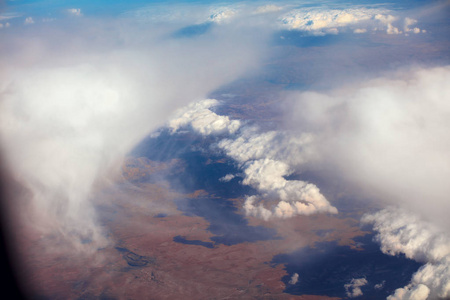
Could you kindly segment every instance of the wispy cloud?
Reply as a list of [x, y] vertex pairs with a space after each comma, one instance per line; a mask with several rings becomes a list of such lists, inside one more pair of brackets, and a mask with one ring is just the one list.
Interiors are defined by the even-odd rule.
[[358, 279], [353, 278], [350, 282], [350, 283], [344, 285], [344, 287], [346, 291], [347, 296], [350, 298], [355, 298], [363, 295], [363, 293], [361, 289], [361, 287], [365, 286], [368, 282], [365, 278], [356, 278]]

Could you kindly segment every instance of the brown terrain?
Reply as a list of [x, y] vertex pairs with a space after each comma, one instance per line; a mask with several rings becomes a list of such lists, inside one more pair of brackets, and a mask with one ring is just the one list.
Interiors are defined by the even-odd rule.
[[[96, 199], [99, 209], [99, 221], [106, 230], [111, 241], [110, 246], [86, 255], [59, 246], [63, 241], [54, 236], [40, 236], [34, 228], [23, 224], [16, 228], [19, 249], [18, 258], [22, 263], [22, 279], [26, 288], [33, 295], [53, 299], [303, 299], [307, 300], [324, 299], [339, 299], [312, 295], [295, 296], [283, 293], [285, 285], [280, 279], [287, 275], [283, 265], [274, 266], [269, 263], [275, 255], [292, 251], [304, 246], [311, 246], [320, 241], [338, 241], [340, 245], [347, 245], [357, 248], [352, 238], [363, 235], [354, 219], [342, 219], [327, 215], [306, 216], [270, 222], [250, 218], [249, 224], [275, 228], [282, 239], [239, 244], [230, 246], [219, 244], [209, 248], [198, 245], [190, 245], [174, 242], [174, 236], [181, 236], [188, 240], [195, 240], [210, 243], [212, 234], [207, 230], [209, 223], [201, 217], [183, 215], [174, 204], [175, 199], [190, 197], [216, 197], [201, 190], [184, 196], [172, 190], [164, 180], [152, 183], [140, 180], [152, 174], [179, 167], [180, 161], [174, 161], [168, 164], [156, 163], [144, 158], [135, 159], [129, 158], [123, 166], [124, 182], [131, 182], [113, 193], [104, 193]], [[239, 208], [243, 199], [232, 199]], [[317, 229], [329, 232], [320, 236], [316, 234]]]

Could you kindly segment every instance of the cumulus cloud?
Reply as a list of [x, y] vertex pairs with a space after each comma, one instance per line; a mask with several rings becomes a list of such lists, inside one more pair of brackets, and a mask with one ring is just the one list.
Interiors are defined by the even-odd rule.
[[361, 287], [367, 284], [369, 282], [364, 278], [359, 278], [357, 279], [352, 279], [350, 283], [344, 285], [344, 287], [346, 291], [346, 293], [349, 298], [353, 298], [358, 297], [363, 295], [363, 293], [361, 289]]
[[[288, 180], [284, 177], [291, 174], [306, 161], [311, 161], [315, 154], [310, 148], [311, 136], [307, 134], [297, 137], [286, 132], [271, 131], [267, 132], [260, 132], [258, 128], [253, 126], [245, 126], [240, 129], [241, 123], [236, 120], [231, 120], [226, 116], [220, 116], [211, 111], [211, 107], [218, 104], [217, 100], [207, 99], [190, 105], [184, 109], [180, 110], [174, 118], [167, 124], [173, 133], [184, 126], [190, 125], [193, 130], [203, 135], [217, 134], [221, 133], [236, 134], [229, 138], [224, 138], [217, 143], [217, 147], [227, 155], [235, 160], [243, 171], [243, 179], [242, 184], [251, 186], [258, 190], [260, 194], [247, 197], [243, 208], [246, 214], [267, 220], [273, 218], [289, 218], [298, 215], [308, 215], [316, 213], [337, 213], [337, 209], [330, 204], [316, 185], [299, 180]], [[231, 177], [226, 177], [220, 180], [224, 181]]]
[[394, 295], [388, 296], [387, 299], [390, 300], [424, 300], [428, 299], [430, 292], [429, 288], [423, 284], [419, 284], [419, 285], [412, 287], [413, 286], [408, 286], [404, 288], [398, 289], [395, 291]]
[[[29, 221], [32, 226], [44, 234], [53, 233], [65, 237], [73, 249], [90, 250], [105, 244], [104, 233], [96, 221], [96, 215], [92, 200], [94, 187], [116, 172], [123, 156], [137, 143], [156, 127], [162, 125], [175, 108], [185, 105], [194, 99], [204, 98], [206, 94], [221, 85], [233, 80], [255, 65], [258, 60], [259, 47], [257, 41], [237, 33], [229, 34], [225, 27], [198, 40], [174, 41], [160, 38], [168, 30], [156, 27], [150, 32], [133, 23], [83, 20], [76, 27], [62, 26], [49, 32], [32, 28], [17, 28], [17, 34], [9, 35], [5, 41], [11, 46], [0, 50], [0, 70], [0, 134], [2, 158], [12, 174], [32, 193]], [[102, 36], [102, 40], [91, 40], [93, 27], [97, 36]], [[14, 199], [9, 199], [8, 203], [14, 203]]]
[[398, 19], [397, 17], [393, 16], [388, 14], [388, 15], [377, 14], [374, 18], [380, 22], [382, 24], [386, 26], [386, 33], [389, 34], [398, 34], [402, 33], [398, 28], [392, 25], [392, 23]]
[[82, 16], [81, 9], [79, 8], [72, 8], [65, 10], [70, 14], [76, 16]]
[[208, 20], [209, 21], [216, 23], [221, 23], [229, 21], [229, 20], [237, 14], [237, 10], [233, 8], [229, 7], [222, 7], [220, 8], [215, 8], [212, 10]]
[[[407, 32], [412, 32], [416, 34], [420, 33], [421, 31], [421, 29], [417, 27], [411, 28], [409, 28], [417, 23], [417, 20], [410, 18], [405, 18], [404, 23], [404, 31]], [[425, 32], [423, 29], [422, 32]]]
[[289, 282], [289, 284], [294, 285], [298, 282], [299, 276], [299, 274], [298, 273], [294, 273], [291, 278]]
[[[344, 29], [349, 28], [355, 33], [365, 33], [368, 29], [375, 30], [383, 30], [388, 34], [399, 34], [403, 32], [398, 28], [394, 26], [394, 22], [398, 21], [402, 17], [393, 15], [396, 13], [385, 9], [373, 8], [366, 8], [362, 7], [354, 8], [350, 7], [345, 9], [316, 8], [298, 9], [293, 9], [279, 18], [283, 28], [302, 31], [315, 35], [334, 34], [338, 34], [340, 28]], [[411, 29], [408, 27], [418, 22], [406, 16], [404, 23], [405, 32], [420, 32], [419, 28]]]
[[[258, 160], [247, 162], [244, 172], [245, 176], [243, 184], [249, 185], [255, 188], [263, 194], [256, 196], [247, 197], [244, 207], [246, 214], [262, 218], [267, 220], [273, 217], [280, 218], [289, 218], [298, 215], [308, 215], [316, 213], [337, 213], [337, 209], [330, 204], [325, 197], [321, 194], [319, 189], [316, 185], [299, 180], [287, 180], [283, 177], [292, 174], [290, 168], [286, 163], [265, 158]], [[266, 209], [262, 202], [268, 202], [270, 209]], [[279, 203], [275, 205], [270, 204], [275, 201]]]
[[385, 285], [385, 280], [383, 280], [383, 281], [379, 283], [374, 285], [374, 289], [379, 290], [383, 289]]
[[32, 17], [27, 17], [24, 22], [25, 25], [30, 25], [35, 23]]
[[450, 238], [446, 229], [441, 229], [432, 223], [424, 221], [418, 216], [408, 211], [390, 208], [370, 215], [365, 215], [362, 219], [363, 223], [373, 224], [373, 229], [377, 232], [376, 239], [380, 244], [382, 252], [389, 255], [394, 255], [403, 254], [408, 258], [425, 263], [413, 276], [410, 284], [406, 287], [397, 289], [388, 299], [428, 299], [445, 298], [450, 297]]
[[174, 132], [185, 126], [190, 125], [194, 131], [198, 132], [203, 135], [206, 135], [222, 133], [227, 133], [231, 134], [237, 131], [241, 125], [240, 120], [232, 120], [227, 116], [220, 116], [210, 110], [211, 107], [220, 104], [216, 99], [207, 99], [202, 101], [196, 102], [191, 104], [185, 108], [178, 110], [168, 123], [168, 127]]
[[306, 31], [318, 34], [322, 34], [331, 29], [347, 26], [369, 20], [377, 14], [384, 12], [378, 9], [366, 9], [362, 8], [356, 9], [350, 8], [341, 10], [321, 8], [314, 8], [310, 9], [300, 9], [292, 10], [280, 18], [282, 23], [287, 29], [291, 29]]
[[228, 182], [235, 178], [236, 176], [233, 174], [228, 174], [224, 176], [219, 179], [219, 181], [224, 182]]

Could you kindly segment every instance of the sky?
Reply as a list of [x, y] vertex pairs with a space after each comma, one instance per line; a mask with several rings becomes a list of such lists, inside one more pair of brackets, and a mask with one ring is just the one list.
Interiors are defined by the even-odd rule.
[[[145, 137], [166, 127], [174, 134], [187, 128], [200, 135], [218, 137], [213, 149], [234, 160], [242, 173], [224, 176], [223, 182], [240, 176], [242, 184], [254, 188], [258, 193], [247, 197], [240, 209], [244, 215], [271, 222], [303, 215], [340, 213], [333, 201], [322, 192], [319, 183], [285, 178], [311, 170], [325, 181], [339, 178], [345, 191], [362, 198], [376, 199], [380, 210], [364, 215], [361, 222], [373, 227], [381, 250], [388, 255], [402, 255], [425, 264], [413, 276], [407, 286], [398, 288], [388, 299], [431, 299], [450, 297], [450, 243], [448, 214], [450, 207], [448, 179], [450, 175], [450, 129], [449, 1], [396, 1], [392, 2], [358, 1], [281, 1], [214, 2], [204, 1], [137, 1], [132, 4], [122, 1], [15, 1], [0, 2], [0, 150], [3, 173], [19, 182], [32, 194], [30, 206], [18, 218], [24, 217], [44, 234], [56, 233], [61, 236], [67, 249], [88, 253], [111, 244], [98, 221], [92, 199], [97, 189], [112, 184], [119, 174], [122, 160]], [[364, 280], [356, 278], [348, 287], [348, 295], [359, 297]], [[246, 112], [228, 109], [229, 115], [219, 112], [236, 104], [252, 107]], [[261, 116], [261, 103], [270, 103], [270, 120]], [[3, 205], [19, 201], [12, 196]]]

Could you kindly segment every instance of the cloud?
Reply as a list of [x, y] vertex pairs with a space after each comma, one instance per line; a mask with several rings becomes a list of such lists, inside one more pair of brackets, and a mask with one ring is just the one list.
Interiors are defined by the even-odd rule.
[[292, 104], [287, 107], [292, 118], [286, 122], [299, 129], [299, 134], [307, 132], [313, 135], [311, 148], [315, 149], [318, 156], [315, 168], [331, 176], [341, 178], [346, 186], [378, 201], [381, 206], [389, 204], [409, 209], [408, 213], [385, 210], [371, 217], [365, 217], [362, 221], [373, 223], [383, 252], [392, 255], [403, 253], [409, 258], [426, 263], [413, 277], [410, 285], [396, 292], [394, 299], [402, 299], [403, 295], [418, 297], [428, 293], [433, 297], [449, 297], [449, 238], [447, 230], [450, 226], [450, 222], [447, 215], [450, 210], [448, 199], [450, 188], [446, 179], [450, 177], [450, 141], [448, 137], [450, 106], [450, 87], [446, 84], [450, 79], [450, 67], [420, 68], [403, 71], [327, 93], [293, 93]]
[[206, 135], [225, 133], [232, 134], [231, 138], [224, 138], [217, 143], [217, 147], [227, 155], [235, 160], [243, 171], [243, 179], [242, 184], [251, 186], [260, 192], [261, 194], [247, 197], [243, 208], [246, 214], [266, 220], [273, 218], [289, 218], [298, 215], [308, 215], [316, 213], [337, 213], [337, 209], [330, 204], [316, 185], [299, 180], [288, 180], [284, 177], [292, 174], [303, 162], [313, 160], [314, 154], [309, 148], [310, 136], [306, 134], [296, 137], [285, 132], [270, 131], [261, 133], [257, 127], [251, 126], [242, 126], [238, 120], [231, 120], [226, 116], [220, 116], [214, 113], [209, 109], [215, 105], [219, 105], [218, 100], [208, 99], [190, 105], [179, 111], [173, 119], [168, 122], [168, 126], [174, 133], [180, 128], [189, 125], [196, 132]]
[[374, 285], [374, 289], [379, 290], [383, 289], [385, 285], [385, 280], [381, 281], [383, 282]]
[[[9, 170], [33, 195], [27, 211], [28, 225], [45, 234], [51, 233], [64, 238], [69, 249], [91, 252], [107, 243], [103, 230], [96, 220], [96, 213], [92, 202], [95, 198], [95, 191], [118, 173], [118, 167], [124, 155], [152, 130], [163, 124], [176, 108], [186, 105], [194, 99], [203, 98], [214, 89], [237, 78], [256, 65], [259, 59], [259, 42], [241, 31], [230, 33], [225, 26], [215, 32], [206, 34], [200, 39], [179, 40], [161, 39], [170, 29], [156, 26], [151, 32], [133, 23], [86, 19], [77, 22], [77, 26], [57, 21], [68, 26], [54, 27], [50, 32], [44, 25], [36, 24], [36, 31], [25, 28], [13, 28], [18, 32], [8, 36], [5, 41], [10, 47], [0, 49], [0, 99], [0, 133], [2, 160]], [[92, 39], [93, 32], [102, 39]], [[15, 199], [9, 199], [8, 203], [14, 203]]]
[[[387, 34], [399, 34], [403, 32], [392, 24], [399, 20], [400, 16], [394, 16], [395, 12], [386, 9], [358, 7], [354, 8], [350, 7], [345, 9], [318, 8], [296, 9], [292, 10], [280, 17], [280, 22], [283, 28], [290, 30], [297, 30], [307, 32], [313, 35], [338, 34], [340, 28], [344, 29], [349, 28], [355, 33], [365, 33], [368, 29], [375, 30], [385, 30]], [[404, 23], [405, 32], [413, 31], [414, 33], [421, 32], [419, 28], [410, 29], [408, 27], [418, 22], [406, 16]]]
[[27, 17], [24, 22], [25, 25], [30, 25], [35, 23], [32, 17]]
[[364, 278], [359, 278], [357, 279], [352, 279], [350, 283], [344, 285], [344, 287], [346, 291], [346, 293], [349, 298], [353, 298], [358, 297], [363, 295], [363, 293], [361, 289], [361, 287], [367, 284], [369, 282]]
[[236, 177], [236, 176], [232, 174], [228, 174], [219, 179], [219, 181], [224, 182], [228, 182], [232, 180], [232, 179]]
[[364, 28], [362, 29], [358, 28], [354, 30], [354, 33], [361, 34], [362, 33], [366, 33], [367, 31], [368, 30]]
[[312, 92], [292, 93], [289, 104], [286, 108], [290, 117], [286, 118], [288, 125], [297, 129], [300, 135], [306, 132], [312, 135], [310, 146], [317, 156], [316, 164], [329, 170], [329, 172], [365, 189], [366, 195], [375, 195], [386, 202], [404, 205], [446, 228], [450, 223], [445, 212], [450, 210], [450, 204], [447, 200], [450, 188], [444, 179], [450, 177], [450, 143], [447, 137], [447, 130], [450, 126], [450, 104], [447, 100], [450, 96], [450, 87], [446, 84], [450, 79], [450, 67], [438, 67], [403, 71], [381, 78], [357, 84], [324, 94]]
[[214, 99], [208, 99], [191, 104], [185, 108], [178, 110], [168, 123], [168, 126], [172, 132], [178, 131], [181, 127], [190, 125], [194, 131], [198, 132], [203, 135], [217, 134], [225, 132], [231, 134], [237, 131], [241, 125], [240, 120], [231, 120], [226, 116], [220, 116], [210, 110], [209, 108], [220, 103]]
[[373, 224], [373, 229], [377, 232], [376, 239], [380, 244], [382, 252], [389, 255], [393, 255], [403, 254], [407, 257], [416, 261], [425, 263], [413, 276], [410, 284], [406, 287], [397, 289], [388, 299], [410, 299], [445, 298], [450, 297], [450, 237], [446, 229], [441, 229], [432, 223], [424, 221], [418, 216], [411, 212], [399, 209], [388, 208], [374, 214], [366, 215], [361, 219], [363, 223]]
[[228, 7], [223, 7], [219, 8], [215, 8], [212, 10], [208, 20], [209, 21], [216, 23], [221, 23], [229, 21], [230, 19], [234, 17], [237, 13], [236, 9], [235, 9]]
[[271, 4], [269, 4], [262, 6], [258, 6], [255, 10], [254, 12], [257, 14], [261, 14], [277, 12], [282, 10], [283, 8], [279, 6]]
[[374, 15], [384, 12], [384, 10], [359, 8], [357, 9], [350, 8], [341, 10], [321, 8], [313, 8], [309, 9], [295, 9], [282, 16], [281, 21], [286, 29], [306, 31], [318, 34], [323, 34], [328, 30], [334, 28], [343, 27], [367, 21], [374, 17]]
[[428, 287], [422, 284], [419, 284], [413, 288], [410, 286], [401, 289], [397, 289], [394, 294], [390, 296], [386, 299], [391, 300], [424, 300], [428, 299], [430, 291]]
[[387, 27], [386, 32], [388, 34], [398, 34], [402, 33], [398, 28], [393, 26], [392, 23], [398, 19], [397, 17], [391, 15], [387, 15], [377, 14], [374, 18], [379, 21], [379, 22]]
[[420, 33], [421, 32], [427, 32], [424, 30], [419, 29], [421, 28], [415, 27], [411, 29], [410, 26], [415, 25], [417, 22], [417, 20], [409, 18], [405, 18], [404, 23], [404, 32], [412, 32], [416, 34]]
[[81, 9], [79, 8], [72, 8], [65, 10], [70, 14], [74, 16], [82, 16]]
[[[286, 163], [266, 158], [248, 162], [245, 167], [244, 171], [245, 177], [242, 183], [254, 187], [263, 194], [256, 196], [247, 197], [244, 207], [246, 214], [262, 218], [266, 220], [273, 218], [289, 218], [298, 215], [308, 215], [316, 213], [337, 213], [337, 209], [331, 205], [327, 200], [320, 192], [319, 188], [313, 184], [298, 180], [287, 180], [283, 177], [292, 174], [292, 172]], [[271, 209], [267, 209], [262, 203], [254, 204], [261, 201], [271, 203], [278, 201]]]
[[298, 282], [299, 277], [298, 273], [294, 273], [291, 278], [289, 282], [289, 284], [294, 285]]
[[0, 21], [9, 20], [11, 19], [20, 17], [22, 15], [15, 13], [4, 13], [0, 14]]

